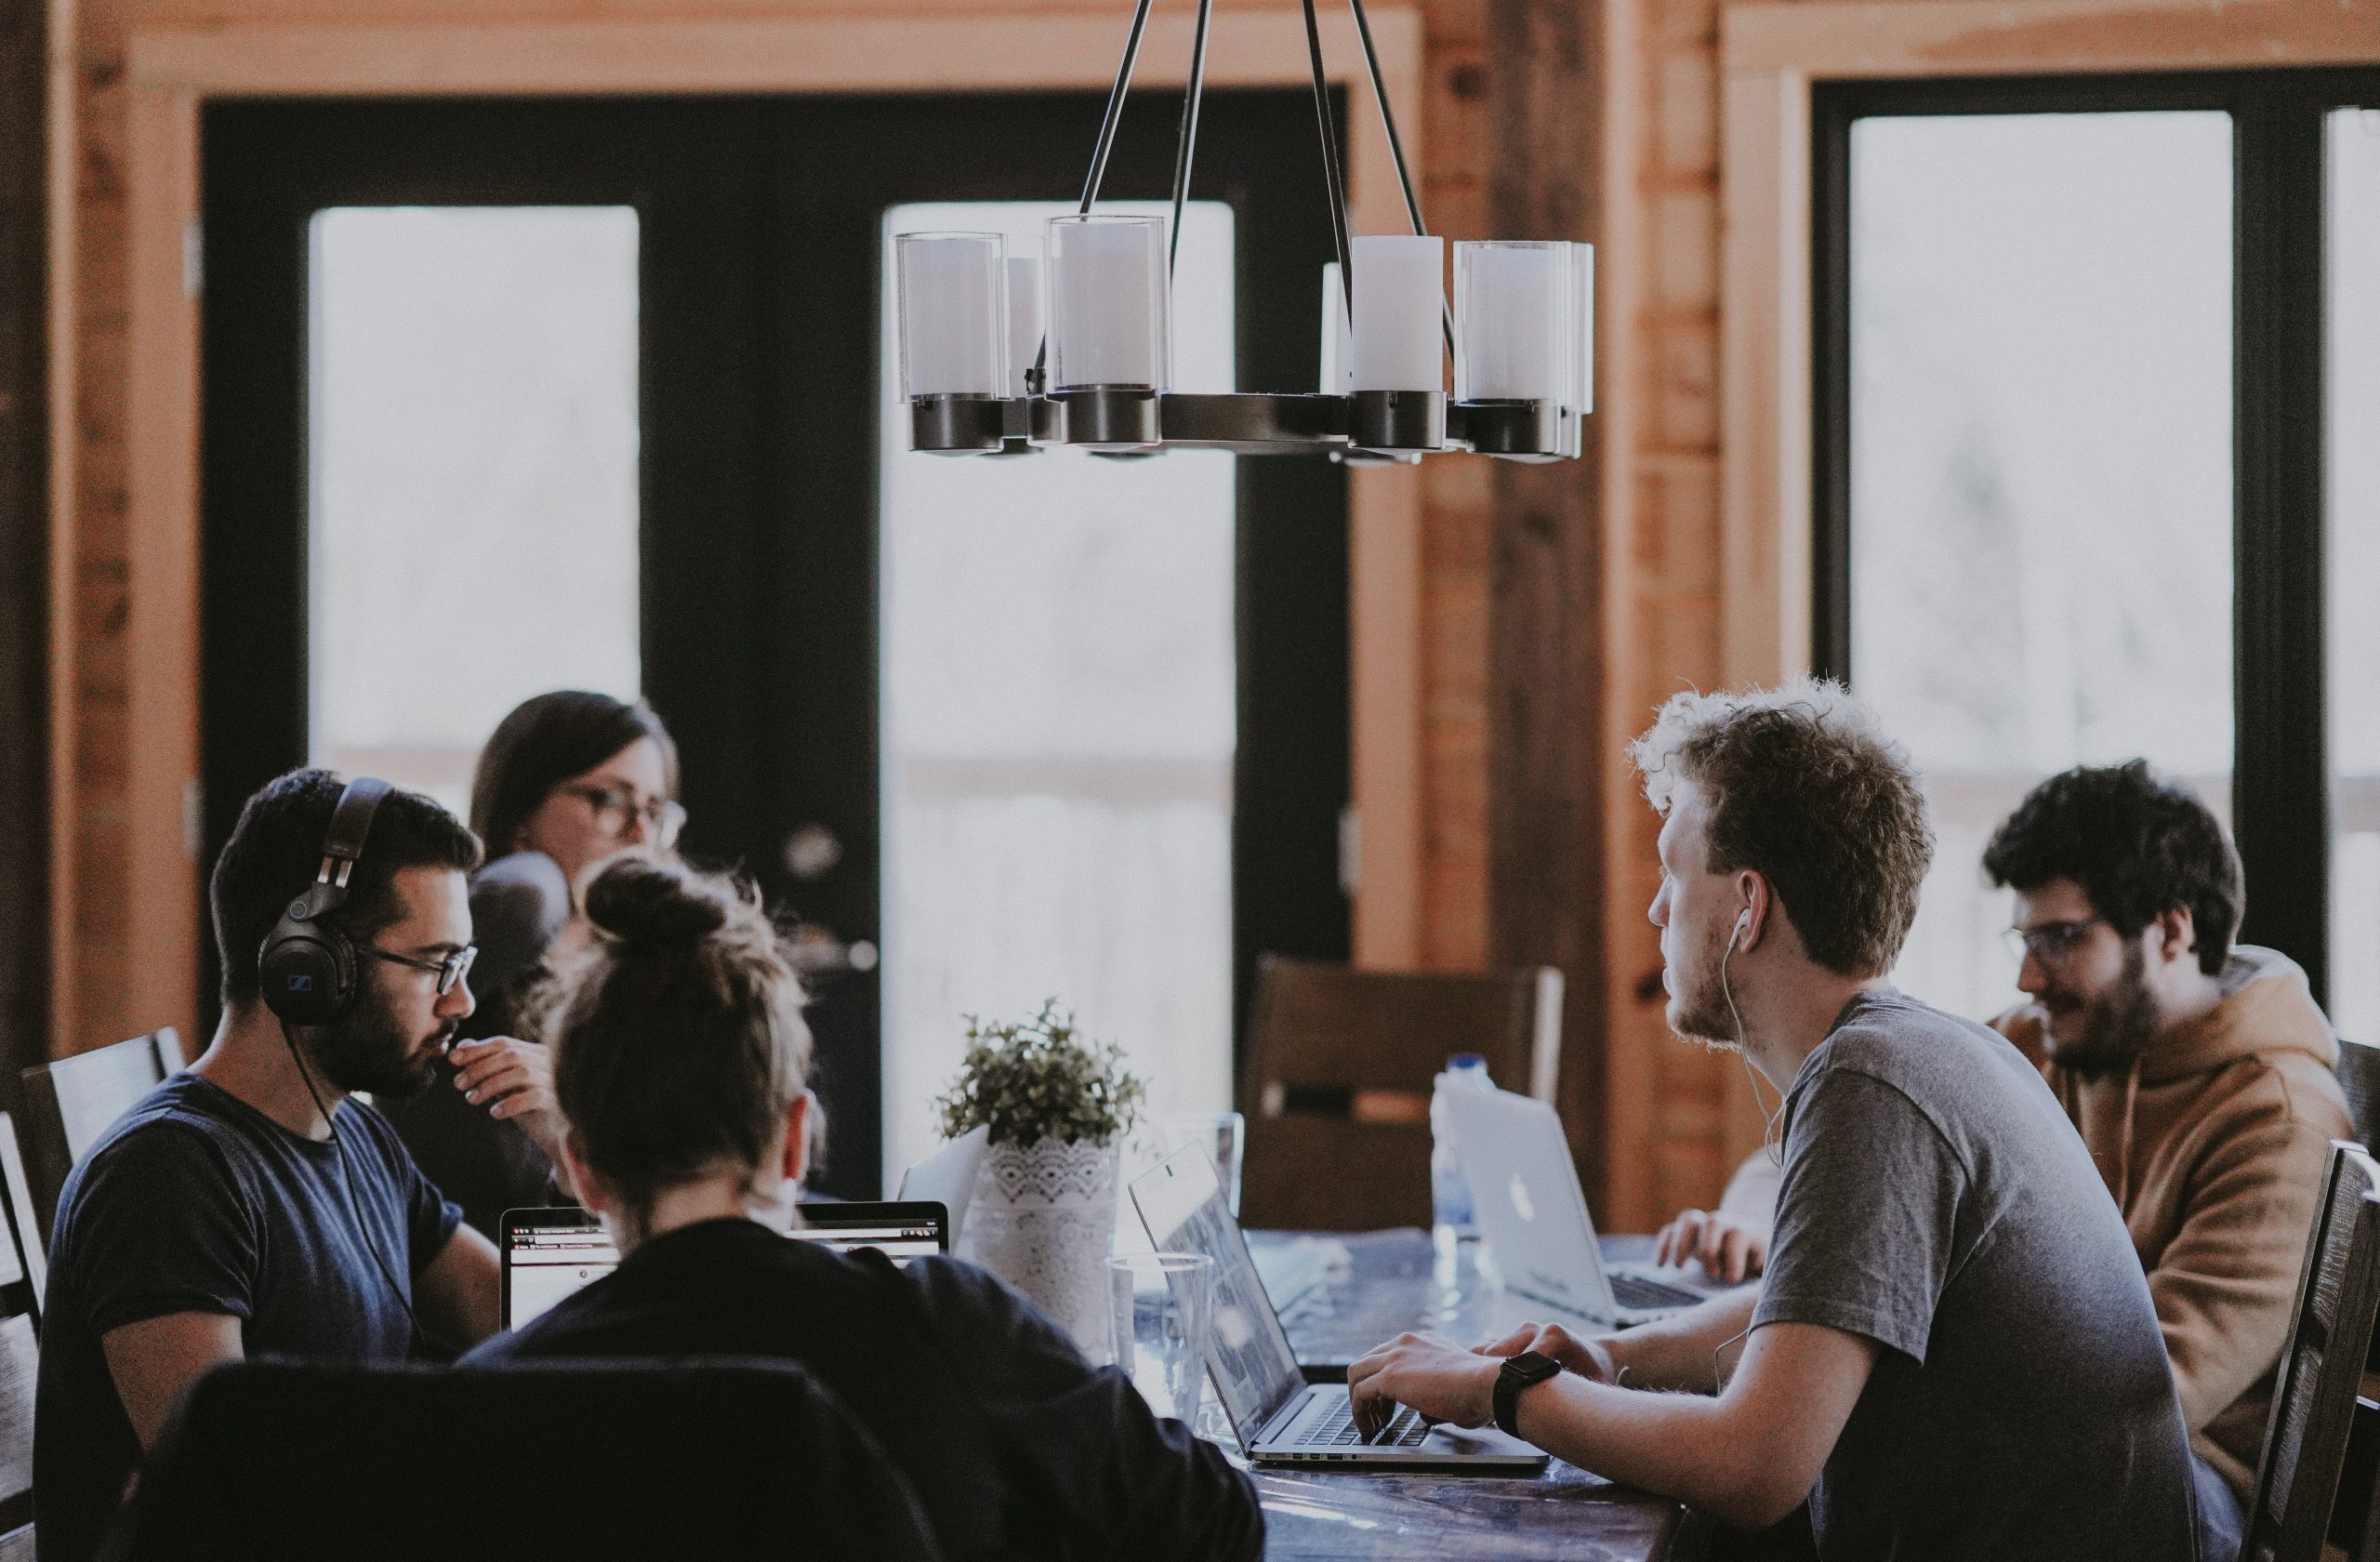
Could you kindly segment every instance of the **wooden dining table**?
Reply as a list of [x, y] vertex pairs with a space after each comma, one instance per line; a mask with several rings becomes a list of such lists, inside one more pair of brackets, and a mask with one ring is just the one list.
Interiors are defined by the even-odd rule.
[[[1689, 1547], [1689, 1516], [1677, 1502], [1628, 1489], [1555, 1459], [1541, 1476], [1528, 1479], [1431, 1473], [1402, 1475], [1265, 1468], [1253, 1471], [1265, 1514], [1267, 1562], [1668, 1562]], [[1249, 1241], [1302, 1362], [1343, 1362], [1406, 1329], [1420, 1328], [1468, 1344], [1485, 1338], [1511, 1311], [1491, 1271], [1470, 1244], [1442, 1256], [1427, 1233], [1410, 1228], [1355, 1235], [1250, 1232]], [[1607, 1261], [1649, 1258], [1650, 1238], [1603, 1238]], [[1199, 1425], [1238, 1458], [1227, 1423], [1210, 1404]]]

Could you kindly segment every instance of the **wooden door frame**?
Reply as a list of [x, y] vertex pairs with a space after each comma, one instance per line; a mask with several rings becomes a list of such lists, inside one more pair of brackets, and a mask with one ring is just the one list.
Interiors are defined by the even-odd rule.
[[[199, 467], [199, 127], [202, 104], [213, 98], [890, 92], [1105, 87], [1112, 80], [1123, 28], [1117, 6], [1009, 14], [875, 11], [711, 22], [614, 20], [135, 29], [129, 39], [129, 452], [126, 788], [118, 887], [127, 896], [128, 1013], [189, 1027], [198, 1013], [199, 872], [192, 834], [200, 771]], [[1361, 821], [1354, 948], [1359, 963], [1409, 966], [1418, 955], [1421, 867], [1421, 489], [1410, 470], [1364, 469], [1350, 473], [1353, 803]], [[1329, 75], [1351, 94], [1348, 189], [1354, 226], [1365, 232], [1404, 232], [1396, 181], [1349, 19], [1334, 13], [1324, 26]], [[1311, 81], [1301, 10], [1270, 5], [1224, 11], [1213, 30], [1207, 77], [1216, 87], [1300, 86]], [[1374, 5], [1370, 24], [1409, 159], [1421, 165], [1422, 27], [1412, 4]], [[1191, 17], [1169, 12], [1152, 17], [1137, 82], [1179, 87], [1186, 78]], [[76, 1034], [71, 964], [53, 973], [56, 1049], [108, 1039]], [[71, 771], [57, 780], [52, 816], [65, 833], [81, 818]], [[70, 926], [78, 884], [62, 873], [51, 884], [52, 915]], [[77, 736], [73, 711], [59, 711], [56, 730], [69, 746]], [[76, 452], [61, 446], [52, 457], [70, 470]]]
[[[1820, 0], [1810, 4], [1757, 3], [1726, 8], [1721, 27], [1722, 664], [1728, 685], [1769, 684], [1810, 668], [1813, 653], [1814, 390], [1812, 347], [1812, 85], [1818, 82], [2228, 70], [2380, 63], [2380, 3], [2370, 0]], [[1729, 1076], [1729, 1151], [1739, 1157], [1759, 1145], [1763, 1119], [1747, 1083]]]

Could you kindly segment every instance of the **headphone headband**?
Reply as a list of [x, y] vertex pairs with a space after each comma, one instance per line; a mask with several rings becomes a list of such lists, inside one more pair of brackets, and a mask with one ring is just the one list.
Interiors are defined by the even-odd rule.
[[347, 783], [325, 831], [317, 884], [330, 886], [337, 898], [325, 898], [316, 910], [316, 916], [343, 901], [353, 868], [360, 860], [377, 807], [392, 788], [389, 783], [375, 777], [359, 777]]

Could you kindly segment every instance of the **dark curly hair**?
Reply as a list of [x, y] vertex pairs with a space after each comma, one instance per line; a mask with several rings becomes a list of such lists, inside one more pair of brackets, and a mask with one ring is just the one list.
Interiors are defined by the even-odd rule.
[[[347, 782], [324, 769], [301, 769], [278, 776], [248, 799], [210, 874], [209, 897], [226, 1007], [258, 999], [261, 945], [289, 905], [313, 880], [322, 863], [324, 840]], [[407, 914], [393, 885], [401, 869], [426, 866], [469, 874], [482, 864], [481, 844], [464, 825], [426, 795], [394, 789], [379, 804], [350, 882], [349, 899], [335, 920], [351, 936], [365, 943]]]
[[1767, 879], [1809, 958], [1833, 973], [1857, 979], [1882, 976], [1891, 971], [1914, 917], [1935, 842], [1917, 774], [1905, 749], [1886, 736], [1871, 710], [1831, 682], [1799, 679], [1775, 689], [1673, 695], [1631, 750], [1654, 806], [1666, 815], [1679, 781], [1698, 787], [1708, 802], [1707, 867], [1717, 874], [1753, 869]]
[[2078, 766], [2040, 783], [1996, 829], [1984, 854], [1983, 866], [1994, 885], [2030, 893], [2061, 877], [2079, 884], [2097, 913], [2126, 939], [2136, 936], [2165, 911], [2186, 908], [2192, 914], [2200, 968], [2210, 976], [2222, 972], [2244, 907], [2243, 874], [2236, 851], [2217, 818], [2192, 792], [2156, 775], [2145, 761], [2134, 760], [2115, 766]]

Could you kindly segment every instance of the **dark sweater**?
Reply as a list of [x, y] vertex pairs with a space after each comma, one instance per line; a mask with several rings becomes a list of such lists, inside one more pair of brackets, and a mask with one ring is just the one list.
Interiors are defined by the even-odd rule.
[[782, 1357], [801, 1362], [850, 1407], [911, 1481], [951, 1562], [1001, 1557], [1254, 1560], [1262, 1552], [1263, 1522], [1251, 1482], [1177, 1421], [1157, 1419], [1127, 1378], [1115, 1368], [1092, 1368], [1057, 1326], [984, 1271], [956, 1259], [919, 1259], [904, 1271], [871, 1249], [845, 1254], [785, 1238], [752, 1221], [725, 1218], [679, 1229], [642, 1244], [612, 1274], [562, 1301], [519, 1331], [491, 1339], [465, 1357], [471, 1366], [531, 1357]]

